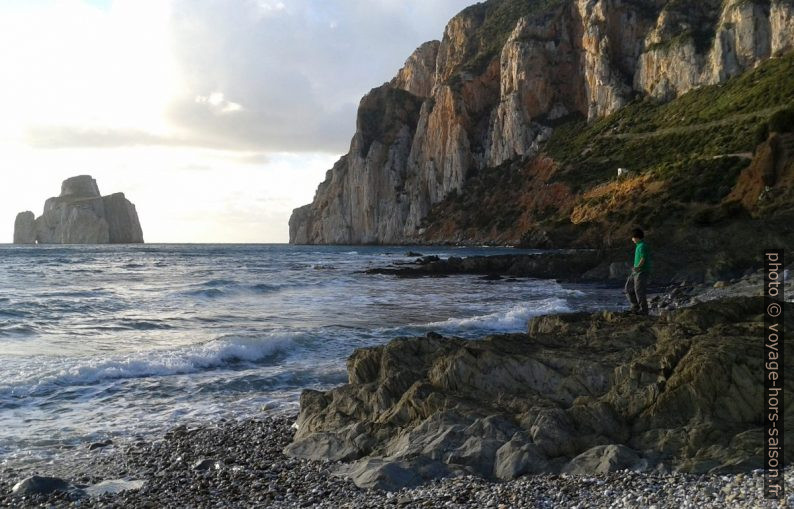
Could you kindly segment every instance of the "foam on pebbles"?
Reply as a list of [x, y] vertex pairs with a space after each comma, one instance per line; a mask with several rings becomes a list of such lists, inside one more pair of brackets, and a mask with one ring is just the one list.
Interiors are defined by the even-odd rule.
[[[121, 481], [125, 479], [139, 480], [126, 491], [112, 490], [94, 497], [75, 491], [15, 496], [10, 490], [17, 482], [35, 473], [8, 467], [0, 472], [0, 507], [195, 507], [285, 507], [358, 508], [376, 507], [481, 508], [637, 508], [773, 508], [794, 506], [794, 470], [790, 466], [785, 474], [787, 501], [763, 500], [763, 476], [760, 470], [732, 475], [655, 474], [621, 471], [598, 475], [555, 474], [530, 475], [506, 482], [494, 482], [471, 476], [435, 480], [418, 487], [391, 492], [357, 488], [352, 482], [332, 473], [340, 466], [338, 462], [304, 460], [286, 457], [281, 450], [292, 440], [294, 416], [274, 416], [258, 420], [226, 421], [196, 429], [181, 426], [169, 431], [163, 440], [122, 444], [113, 453], [99, 452], [93, 457], [62, 458], [59, 463], [47, 466], [46, 474], [63, 478], [76, 486], [96, 485], [113, 478], [115, 488], [126, 486]], [[213, 458], [218, 468], [195, 470], [194, 464], [206, 458]]]

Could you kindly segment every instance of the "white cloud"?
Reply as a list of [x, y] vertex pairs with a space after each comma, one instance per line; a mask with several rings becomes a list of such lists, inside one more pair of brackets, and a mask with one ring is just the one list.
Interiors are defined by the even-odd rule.
[[222, 92], [214, 92], [206, 96], [197, 96], [195, 100], [197, 104], [205, 104], [209, 106], [212, 111], [221, 114], [230, 113], [240, 111], [244, 108], [239, 104], [226, 100]]

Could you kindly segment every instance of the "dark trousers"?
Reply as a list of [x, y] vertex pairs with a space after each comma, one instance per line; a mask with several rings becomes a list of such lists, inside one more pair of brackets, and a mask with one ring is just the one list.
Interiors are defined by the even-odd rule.
[[638, 310], [644, 313], [648, 312], [647, 293], [648, 272], [639, 272], [630, 274], [625, 284], [624, 290], [631, 305], [633, 310]]

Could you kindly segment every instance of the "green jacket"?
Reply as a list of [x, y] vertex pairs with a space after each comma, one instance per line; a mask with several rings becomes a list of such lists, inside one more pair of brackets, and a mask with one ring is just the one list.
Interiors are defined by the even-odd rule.
[[637, 243], [635, 249], [634, 264], [635, 270], [644, 256], [645, 262], [641, 268], [637, 269], [638, 272], [648, 273], [651, 269], [651, 258], [650, 251], [646, 243], [642, 240]]

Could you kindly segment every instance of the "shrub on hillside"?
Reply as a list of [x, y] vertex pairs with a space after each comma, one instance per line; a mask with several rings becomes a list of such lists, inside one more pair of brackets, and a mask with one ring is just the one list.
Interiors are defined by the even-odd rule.
[[766, 122], [762, 122], [756, 127], [754, 135], [755, 144], [756, 146], [764, 142], [768, 139], [769, 133], [769, 124]]
[[773, 114], [769, 121], [769, 130], [773, 132], [783, 133], [794, 132], [794, 107], [789, 107]]

